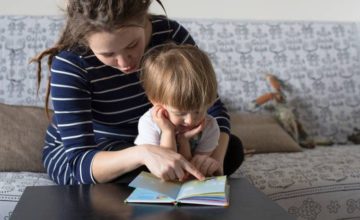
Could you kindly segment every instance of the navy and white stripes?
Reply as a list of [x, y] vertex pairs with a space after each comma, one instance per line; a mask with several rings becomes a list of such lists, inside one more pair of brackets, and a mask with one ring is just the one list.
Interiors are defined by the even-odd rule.
[[[124, 74], [118, 70], [103, 64], [90, 52], [86, 54], [79, 54], [73, 51], [62, 51], [54, 58], [51, 70], [51, 93], [55, 116], [46, 133], [45, 144], [43, 152], [43, 162], [50, 177], [59, 184], [70, 184], [95, 183], [91, 169], [92, 159], [97, 152], [104, 150], [110, 150], [126, 143], [132, 144], [137, 134], [137, 121], [151, 106], [145, 95], [137, 74]], [[161, 16], [152, 16], [153, 32], [149, 47], [150, 48], [172, 41], [179, 43], [195, 44], [188, 32], [178, 23]], [[229, 118], [223, 105], [219, 99], [209, 111], [209, 114], [213, 115], [217, 120], [222, 131], [229, 133]]]

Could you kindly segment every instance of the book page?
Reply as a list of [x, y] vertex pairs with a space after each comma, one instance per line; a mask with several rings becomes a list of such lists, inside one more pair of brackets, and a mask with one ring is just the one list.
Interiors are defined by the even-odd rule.
[[169, 197], [156, 192], [140, 188], [136, 188], [125, 201], [126, 202], [133, 202], [152, 203], [174, 203], [175, 201], [176, 200]]
[[176, 199], [181, 187], [181, 183], [179, 183], [163, 181], [152, 174], [147, 172], [142, 172], [128, 185], [135, 188], [140, 188], [160, 193], [161, 194], [165, 195], [173, 199], [174, 200]]
[[183, 184], [178, 195], [177, 199], [180, 199], [193, 196], [200, 196], [206, 194], [220, 194], [224, 195], [225, 193], [226, 180], [226, 176], [219, 176], [215, 177], [209, 177], [207, 178], [203, 181], [195, 180], [191, 180], [187, 182], [183, 183]]

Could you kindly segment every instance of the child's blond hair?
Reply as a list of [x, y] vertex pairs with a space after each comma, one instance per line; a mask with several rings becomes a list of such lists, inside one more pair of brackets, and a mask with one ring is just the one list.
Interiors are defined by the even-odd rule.
[[214, 70], [210, 60], [206, 54], [196, 46], [190, 45], [185, 45], [167, 44], [149, 52], [143, 63], [143, 68], [141, 78], [145, 92], [151, 102], [171, 106], [183, 111], [187, 111], [195, 109], [208, 108], [214, 103], [217, 97], [217, 82]]

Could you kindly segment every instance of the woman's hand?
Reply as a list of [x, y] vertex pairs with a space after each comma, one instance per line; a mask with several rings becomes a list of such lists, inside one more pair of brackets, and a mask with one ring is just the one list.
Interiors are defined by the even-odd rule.
[[204, 175], [180, 154], [171, 150], [159, 147], [153, 146], [144, 146], [145, 152], [144, 156], [143, 163], [149, 170], [151, 173], [160, 178], [167, 181], [175, 181], [177, 180], [182, 181], [186, 177], [187, 173], [193, 176], [199, 180], [203, 180], [205, 178]]
[[208, 155], [204, 154], [195, 154], [192, 159], [191, 162], [197, 170], [198, 170], [205, 176], [222, 175], [223, 171], [222, 172], [222, 167], [218, 161]]
[[152, 113], [152, 117], [156, 124], [158, 125], [162, 132], [169, 131], [173, 132], [175, 129], [174, 125], [173, 125], [167, 117], [168, 114], [166, 110], [160, 105], [155, 105], [152, 110], [151, 115]]

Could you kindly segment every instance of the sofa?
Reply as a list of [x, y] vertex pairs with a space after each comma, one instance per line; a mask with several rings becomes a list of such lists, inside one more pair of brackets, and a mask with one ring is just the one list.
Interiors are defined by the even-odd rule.
[[[231, 114], [232, 132], [241, 138], [247, 153], [244, 163], [230, 178], [245, 177], [255, 186], [297, 219], [313, 220], [318, 219], [360, 219], [360, 148], [358, 139], [360, 124], [360, 27], [358, 23], [346, 22], [292, 21], [267, 21], [196, 19], [178, 19], [191, 33], [200, 47], [208, 53], [216, 71], [219, 84], [219, 94]], [[55, 42], [65, 20], [60, 16], [21, 16], [7, 15], [0, 18], [0, 219], [8, 219], [26, 186], [54, 185], [47, 175], [41, 163], [41, 151], [46, 127], [49, 122], [43, 110], [46, 86], [44, 81], [38, 91], [35, 71], [36, 65], [28, 64], [30, 58]], [[253, 109], [253, 100], [272, 90], [264, 76], [270, 73], [285, 83], [287, 106], [316, 145], [313, 149], [301, 147], [281, 125], [272, 112], [263, 106]], [[44, 62], [42, 76], [45, 80], [49, 74]]]

